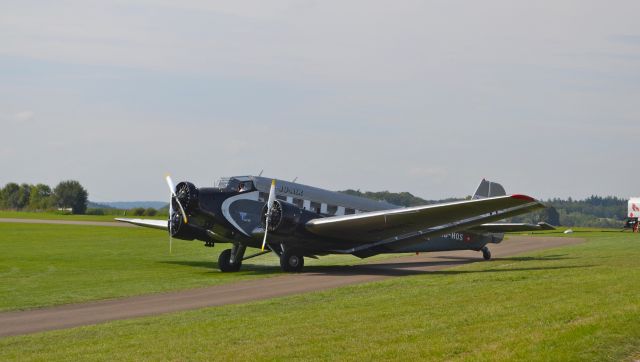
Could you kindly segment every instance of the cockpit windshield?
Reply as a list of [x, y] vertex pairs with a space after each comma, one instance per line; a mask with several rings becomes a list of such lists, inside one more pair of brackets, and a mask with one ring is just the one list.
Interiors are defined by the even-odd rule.
[[255, 189], [253, 182], [249, 179], [244, 177], [224, 177], [219, 180], [217, 186], [220, 190], [230, 192], [241, 192], [254, 191]]

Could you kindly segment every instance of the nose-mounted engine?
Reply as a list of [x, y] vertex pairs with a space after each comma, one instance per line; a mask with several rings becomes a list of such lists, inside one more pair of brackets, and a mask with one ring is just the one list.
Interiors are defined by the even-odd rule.
[[[320, 217], [319, 215], [313, 212], [302, 209], [292, 204], [280, 201], [281, 200], [275, 200], [272, 207], [270, 222], [268, 228], [269, 232], [278, 235], [292, 235], [300, 233], [306, 233], [305, 225], [307, 221]], [[267, 205], [264, 205], [262, 212], [262, 226], [265, 227], [266, 223]]]

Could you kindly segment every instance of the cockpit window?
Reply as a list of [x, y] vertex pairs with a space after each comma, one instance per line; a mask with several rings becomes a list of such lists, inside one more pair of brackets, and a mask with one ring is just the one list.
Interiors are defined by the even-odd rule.
[[224, 191], [233, 192], [243, 192], [254, 191], [255, 189], [253, 182], [248, 180], [244, 181], [234, 178], [222, 178], [218, 183], [218, 188]]

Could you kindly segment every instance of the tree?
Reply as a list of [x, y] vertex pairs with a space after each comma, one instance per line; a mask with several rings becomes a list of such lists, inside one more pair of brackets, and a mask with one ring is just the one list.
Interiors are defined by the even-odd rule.
[[560, 216], [558, 212], [554, 207], [550, 206], [541, 211], [541, 217], [542, 221], [546, 222], [552, 225], [560, 225]]
[[4, 208], [14, 209], [18, 209], [19, 200], [19, 196], [20, 186], [15, 183], [7, 183], [1, 192], [3, 203]]
[[31, 185], [24, 183], [19, 186], [19, 188], [17, 198], [17, 203], [16, 208], [18, 209], [22, 209], [26, 207], [29, 203], [30, 199]]
[[148, 208], [144, 211], [144, 215], [147, 216], [155, 216], [157, 214], [157, 210], [154, 208], [150, 208], [152, 207]]
[[52, 194], [51, 189], [48, 185], [42, 184], [38, 184], [31, 187], [29, 205], [29, 209], [34, 210], [44, 210], [52, 206], [52, 202], [51, 198]]
[[84, 214], [87, 208], [88, 194], [87, 192], [78, 181], [72, 180], [60, 182], [54, 189], [54, 197], [57, 206], [63, 208], [71, 208], [73, 214]]

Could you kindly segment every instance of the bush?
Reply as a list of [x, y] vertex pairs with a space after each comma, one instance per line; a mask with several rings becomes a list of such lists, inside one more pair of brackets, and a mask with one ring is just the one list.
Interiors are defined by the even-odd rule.
[[105, 213], [104, 209], [98, 208], [89, 208], [86, 210], [86, 214], [89, 215], [105, 215]]
[[137, 208], [134, 208], [130, 210], [131, 214], [134, 216], [143, 216], [145, 213], [145, 209], [141, 207]]
[[145, 216], [155, 216], [157, 214], [157, 210], [153, 208], [147, 208], [144, 213]]

